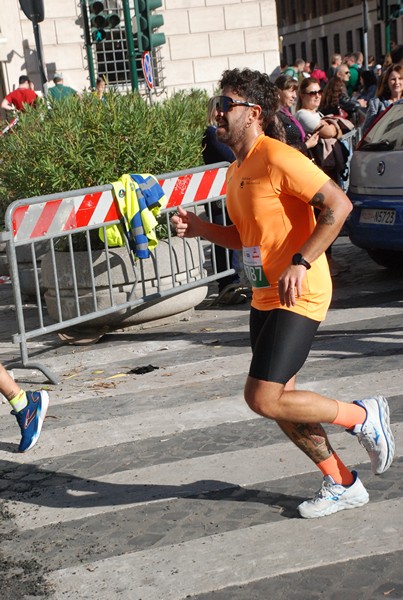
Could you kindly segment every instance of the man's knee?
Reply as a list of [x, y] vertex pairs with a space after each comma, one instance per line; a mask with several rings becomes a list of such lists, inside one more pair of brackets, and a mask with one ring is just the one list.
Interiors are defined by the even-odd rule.
[[280, 416], [279, 407], [281, 396], [284, 390], [284, 385], [279, 383], [262, 381], [249, 376], [248, 377], [245, 385], [244, 394], [245, 400], [250, 408], [256, 413], [271, 419], [276, 419]]

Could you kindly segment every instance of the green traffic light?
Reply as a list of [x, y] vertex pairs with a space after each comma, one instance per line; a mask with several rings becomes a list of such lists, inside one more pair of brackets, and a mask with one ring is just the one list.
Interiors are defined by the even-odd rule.
[[164, 23], [163, 15], [159, 14], [151, 15], [150, 14], [149, 21], [149, 25], [151, 29], [155, 29], [160, 27], [165, 24]]
[[163, 3], [162, 4], [162, 0], [148, 0], [148, 10], [151, 11], [158, 9], [156, 8], [161, 8]]
[[162, 14], [154, 14], [151, 12], [162, 6], [162, 0], [136, 0], [137, 12], [137, 19], [139, 30], [139, 51], [150, 51], [156, 47], [166, 43], [166, 39], [163, 33], [156, 32], [154, 31], [164, 25], [164, 19]]
[[120, 25], [120, 18], [118, 14], [113, 12], [106, 12], [104, 2], [97, 0], [88, 0], [88, 4], [90, 13], [91, 31], [92, 39], [94, 43], [99, 43], [104, 41], [107, 34], [106, 30], [110, 30]]
[[106, 34], [105, 30], [101, 29], [91, 29], [92, 37], [93, 42], [98, 43], [99, 43], [105, 40], [106, 36]]

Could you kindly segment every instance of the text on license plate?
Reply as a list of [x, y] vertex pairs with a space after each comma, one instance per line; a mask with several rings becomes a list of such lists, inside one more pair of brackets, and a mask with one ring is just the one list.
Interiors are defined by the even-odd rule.
[[359, 222], [362, 223], [377, 224], [392, 225], [395, 223], [395, 219], [396, 215], [395, 210], [377, 209], [362, 209], [360, 215]]

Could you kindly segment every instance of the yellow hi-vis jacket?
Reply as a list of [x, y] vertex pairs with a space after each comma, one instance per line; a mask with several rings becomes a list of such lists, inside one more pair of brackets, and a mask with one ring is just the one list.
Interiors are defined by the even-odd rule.
[[[150, 174], [123, 174], [118, 181], [112, 183], [115, 196], [118, 202], [122, 220], [122, 225], [112, 225], [106, 227], [108, 246], [125, 246], [124, 235], [128, 240], [129, 246], [137, 258], [148, 258], [151, 250], [155, 248], [158, 243], [155, 228], [158, 223], [156, 217], [167, 203], [167, 199], [161, 187], [155, 177]], [[104, 241], [103, 228], [99, 230], [100, 239]]]

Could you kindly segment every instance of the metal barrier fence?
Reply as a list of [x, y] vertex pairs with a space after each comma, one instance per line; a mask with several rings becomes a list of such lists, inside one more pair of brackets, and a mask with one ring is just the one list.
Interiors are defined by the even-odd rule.
[[[234, 272], [230, 265], [227, 251], [227, 270], [218, 273], [213, 251], [207, 273], [203, 242], [199, 239], [185, 240], [173, 236], [170, 227], [170, 217], [179, 205], [212, 218], [212, 203], [221, 201], [221, 209], [225, 223], [225, 179], [228, 163], [219, 164], [159, 175], [157, 178], [168, 200], [166, 207], [161, 212], [161, 222], [166, 225], [167, 239], [159, 243], [150, 258], [135, 260], [128, 246], [119, 250], [108, 245], [106, 227], [121, 222], [111, 185], [95, 187], [15, 201], [7, 209], [5, 219], [5, 231], [0, 234], [0, 241], [6, 242], [7, 255], [15, 302], [18, 332], [12, 336], [13, 343], [20, 345], [21, 367], [40, 370], [51, 383], [57, 383], [57, 377], [44, 365], [30, 360], [28, 354], [28, 341], [52, 332], [57, 332], [92, 321], [98, 324], [106, 321], [111, 323], [140, 309], [147, 303], [153, 304], [164, 298], [180, 294]], [[21, 250], [30, 255], [31, 265], [33, 303], [28, 310], [24, 303], [24, 287], [21, 283]], [[101, 228], [104, 240], [102, 250], [93, 250], [93, 237]], [[82, 253], [75, 250], [78, 240], [85, 244]], [[43, 257], [39, 256], [44, 244], [47, 250]], [[103, 289], [100, 297], [97, 285]], [[64, 252], [58, 251], [62, 243]]]
[[[226, 254], [226, 270], [218, 272], [214, 251], [207, 271], [204, 250], [205, 246], [201, 240], [183, 240], [173, 236], [170, 227], [170, 217], [179, 205], [197, 212], [212, 220], [212, 203], [219, 203], [225, 225], [225, 179], [228, 163], [218, 163], [213, 165], [159, 175], [157, 178], [168, 200], [166, 207], [161, 212], [161, 223], [165, 225], [167, 238], [161, 241], [148, 259], [135, 260], [127, 242], [123, 253], [108, 245], [106, 230], [108, 226], [120, 223], [120, 216], [111, 184], [15, 201], [7, 209], [5, 219], [5, 231], [0, 233], [0, 241], [6, 242], [7, 254], [15, 304], [18, 331], [12, 336], [13, 343], [19, 345], [22, 367], [40, 370], [50, 382], [57, 383], [57, 379], [46, 366], [29, 360], [28, 341], [50, 333], [58, 333], [66, 329], [89, 322], [102, 326], [106, 321], [112, 325], [132, 312], [141, 311], [142, 305], [155, 303], [164, 298], [181, 294], [235, 272], [230, 263], [228, 250]], [[30, 255], [33, 303], [28, 310], [24, 302], [24, 287], [21, 283], [21, 250]], [[100, 228], [103, 232], [104, 243], [101, 250], [92, 250], [93, 236]], [[355, 130], [343, 136], [343, 140], [353, 149], [359, 138], [359, 130]], [[77, 252], [76, 245], [79, 239], [84, 244], [83, 253]], [[167, 257], [161, 258], [162, 248], [166, 249]], [[42, 257], [44, 243], [47, 251]]]

